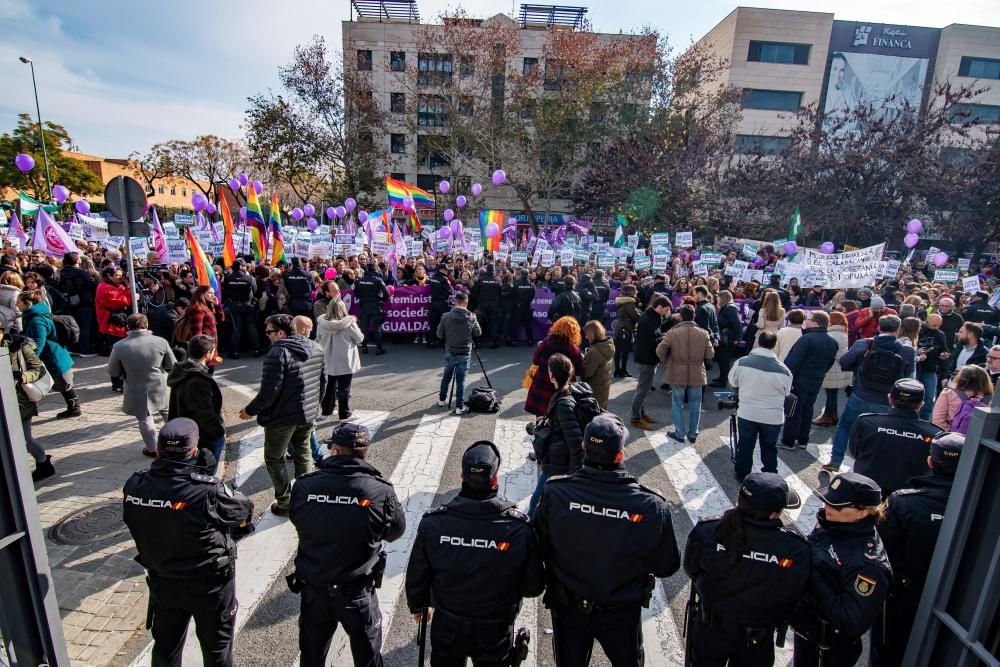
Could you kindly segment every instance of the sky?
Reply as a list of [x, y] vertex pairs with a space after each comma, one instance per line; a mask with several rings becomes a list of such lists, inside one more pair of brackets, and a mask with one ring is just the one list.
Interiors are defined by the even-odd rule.
[[[341, 45], [341, 21], [349, 19], [350, 0], [304, 0], [219, 2], [184, 0], [161, 2], [126, 0], [0, 0], [0, 132], [10, 132], [20, 112], [35, 114], [30, 67], [19, 62], [19, 55], [33, 59], [43, 119], [64, 124], [81, 152], [119, 158], [162, 141], [214, 134], [239, 141], [243, 135], [242, 122], [248, 96], [278, 87], [277, 68], [288, 61], [293, 47], [319, 33], [333, 50]], [[1000, 4], [993, 0], [885, 0], [875, 3], [865, 0], [746, 0], [746, 6], [833, 12], [836, 19], [935, 27], [956, 23], [1000, 26]], [[667, 33], [674, 45], [681, 48], [704, 34], [739, 5], [729, 0], [564, 0], [566, 4], [588, 7], [593, 28], [603, 32], [634, 31], [648, 25]], [[466, 0], [462, 5], [470, 15], [484, 17], [516, 11], [514, 0]], [[456, 1], [419, 0], [418, 9], [425, 22], [458, 5]]]

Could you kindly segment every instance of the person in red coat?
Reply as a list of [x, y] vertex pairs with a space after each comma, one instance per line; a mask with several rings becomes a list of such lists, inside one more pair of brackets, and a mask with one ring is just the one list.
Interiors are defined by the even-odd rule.
[[[218, 323], [224, 321], [224, 315], [213, 290], [210, 286], [201, 285], [197, 287], [193, 292], [188, 309], [175, 328], [174, 337], [175, 342], [186, 344], [193, 337], [197, 335], [205, 335], [211, 337], [215, 342], [218, 351], [218, 338], [217, 331]], [[217, 353], [207, 364], [210, 372], [221, 361]]]
[[[95, 299], [95, 311], [101, 342], [100, 354], [108, 357], [112, 344], [125, 338], [127, 334], [125, 323], [131, 304], [131, 293], [124, 281], [122, 270], [116, 266], [109, 266], [102, 271], [102, 279], [96, 288]], [[122, 378], [112, 378], [112, 390], [121, 394], [122, 388]]]
[[543, 418], [548, 412], [550, 398], [555, 390], [549, 377], [548, 364], [549, 357], [557, 353], [567, 356], [573, 364], [575, 377], [581, 375], [583, 368], [583, 359], [579, 346], [581, 342], [581, 332], [579, 324], [574, 317], [565, 316], [558, 319], [551, 327], [547, 336], [536, 348], [533, 354], [532, 363], [538, 367], [530, 385], [525, 405], [526, 412]]
[[897, 311], [886, 306], [882, 297], [876, 296], [872, 296], [870, 303], [870, 307], [860, 309], [856, 322], [858, 339], [872, 338], [879, 333], [878, 322], [881, 317], [887, 315], [897, 315]]

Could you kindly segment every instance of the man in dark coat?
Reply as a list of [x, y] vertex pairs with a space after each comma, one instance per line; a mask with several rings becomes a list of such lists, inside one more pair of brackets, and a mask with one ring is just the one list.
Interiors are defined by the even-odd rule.
[[221, 390], [209, 371], [208, 362], [215, 356], [216, 350], [213, 337], [205, 335], [196, 335], [189, 340], [187, 346], [188, 359], [172, 366], [166, 382], [170, 390], [167, 420], [183, 417], [193, 420], [199, 427], [198, 449], [211, 451], [217, 464], [211, 471], [214, 475], [225, 446], [225, 427], [222, 415], [222, 397]]
[[630, 425], [643, 430], [653, 430], [654, 419], [645, 413], [644, 402], [652, 386], [656, 367], [659, 362], [656, 351], [661, 336], [660, 329], [663, 319], [671, 313], [670, 300], [665, 295], [656, 295], [651, 298], [650, 305], [640, 318], [636, 327], [634, 347], [634, 358], [638, 371], [638, 380], [634, 398], [632, 403]]
[[795, 449], [796, 444], [804, 449], [808, 443], [812, 422], [815, 402], [822, 388], [822, 384], [826, 373], [833, 365], [839, 348], [836, 340], [828, 335], [829, 315], [822, 311], [814, 311], [806, 322], [801, 336], [794, 344], [784, 362], [793, 375], [792, 392], [797, 398], [794, 412], [785, 421], [781, 442], [778, 446], [785, 449]]

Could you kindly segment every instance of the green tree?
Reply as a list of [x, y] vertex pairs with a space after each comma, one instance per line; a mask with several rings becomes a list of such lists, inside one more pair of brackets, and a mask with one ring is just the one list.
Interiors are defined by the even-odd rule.
[[[49, 195], [46, 186], [42, 148], [37, 124], [28, 113], [18, 114], [18, 124], [11, 132], [0, 135], [0, 189], [7, 187], [22, 191], [38, 200], [49, 200]], [[72, 140], [67, 130], [62, 125], [49, 121], [44, 124], [44, 134], [52, 185], [60, 184], [66, 187], [75, 195], [82, 196], [103, 192], [103, 182], [81, 161], [68, 156], [62, 151], [72, 149]], [[15, 156], [21, 152], [33, 156], [36, 166], [26, 174], [22, 174], [15, 165]]]

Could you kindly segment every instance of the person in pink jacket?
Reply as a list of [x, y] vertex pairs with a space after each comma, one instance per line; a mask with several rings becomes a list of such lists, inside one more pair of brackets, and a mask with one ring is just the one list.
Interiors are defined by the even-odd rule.
[[966, 400], [975, 400], [988, 404], [994, 392], [994, 388], [987, 373], [981, 366], [964, 366], [946, 388], [941, 392], [934, 405], [931, 423], [947, 431], [952, 430], [952, 422]]

